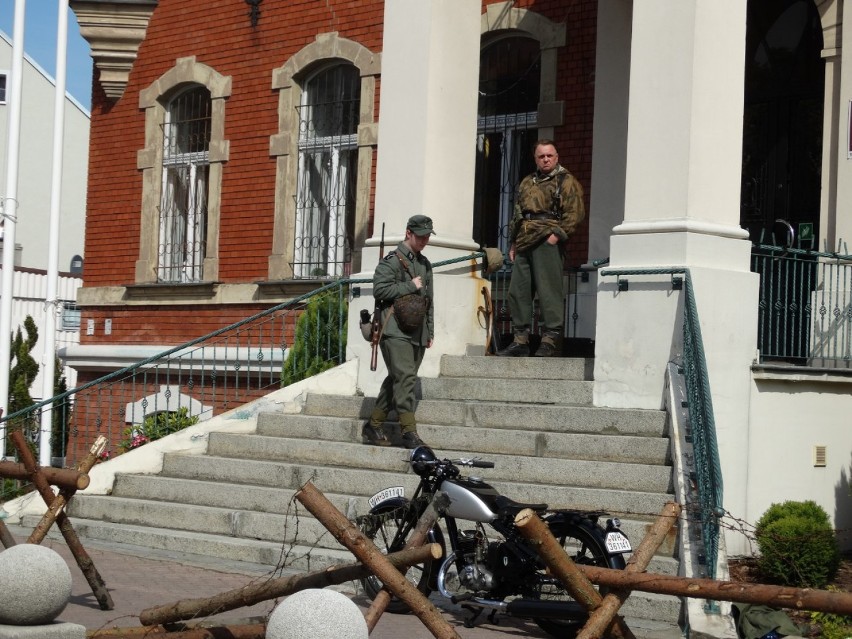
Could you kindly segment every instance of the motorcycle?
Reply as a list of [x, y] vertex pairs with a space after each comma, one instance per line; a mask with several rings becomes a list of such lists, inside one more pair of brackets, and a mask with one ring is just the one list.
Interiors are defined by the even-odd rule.
[[[626, 567], [623, 554], [633, 550], [616, 517], [607, 519], [605, 527], [597, 522], [608, 513], [597, 511], [550, 510], [546, 504], [520, 503], [502, 495], [492, 486], [475, 476], [462, 476], [459, 466], [475, 468], [494, 468], [493, 462], [476, 459], [438, 459], [428, 446], [420, 446], [411, 451], [409, 462], [413, 471], [420, 479], [414, 495], [408, 499], [402, 486], [394, 486], [381, 490], [369, 499], [370, 512], [358, 519], [360, 530], [385, 553], [401, 550], [434, 496], [442, 492], [449, 496], [449, 507], [428, 534], [427, 542], [440, 544], [444, 552], [441, 560], [411, 567], [405, 575], [426, 597], [434, 590], [469, 612], [464, 626], [472, 627], [480, 615], [488, 610], [488, 619], [494, 623], [497, 613], [531, 619], [548, 634], [564, 639], [574, 637], [589, 617], [585, 607], [571, 598], [560, 581], [551, 575], [531, 544], [521, 535], [513, 520], [521, 510], [529, 508], [536, 512], [575, 563], [618, 569]], [[382, 581], [374, 575], [361, 580], [368, 597], [374, 598], [383, 587]], [[392, 598], [387, 610], [396, 613], [408, 612], [408, 608], [400, 599]], [[444, 530], [451, 546], [448, 555]]]

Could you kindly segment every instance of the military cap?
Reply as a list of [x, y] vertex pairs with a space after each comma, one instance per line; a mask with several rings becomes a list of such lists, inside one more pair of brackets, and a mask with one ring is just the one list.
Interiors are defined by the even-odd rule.
[[410, 217], [407, 223], [406, 228], [416, 235], [421, 236], [434, 234], [432, 219], [424, 215], [415, 215]]

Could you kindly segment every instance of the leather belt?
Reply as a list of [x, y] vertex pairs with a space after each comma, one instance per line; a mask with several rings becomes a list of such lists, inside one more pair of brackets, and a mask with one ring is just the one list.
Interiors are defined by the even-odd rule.
[[554, 220], [558, 218], [551, 213], [547, 212], [545, 213], [541, 213], [529, 211], [525, 211], [523, 214], [523, 218], [527, 220]]

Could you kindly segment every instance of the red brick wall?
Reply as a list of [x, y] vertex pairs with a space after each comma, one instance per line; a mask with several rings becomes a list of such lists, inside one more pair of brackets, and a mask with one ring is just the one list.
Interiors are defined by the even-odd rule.
[[132, 284], [138, 258], [142, 176], [136, 165], [137, 151], [144, 147], [144, 113], [138, 108], [139, 93], [173, 66], [177, 58], [191, 56], [232, 79], [232, 95], [226, 102], [225, 138], [230, 141], [230, 158], [224, 169], [219, 244], [221, 282], [242, 282], [266, 279], [271, 247], [276, 161], [269, 153], [269, 138], [278, 131], [278, 91], [271, 90], [272, 72], [314, 39], [318, 33], [337, 31], [341, 38], [351, 39], [376, 52], [381, 51], [383, 2], [376, 0], [354, 0], [329, 4], [308, 0], [263, 3], [257, 28], [250, 27], [247, 4], [233, 0], [210, 0], [203, 2], [161, 0], [153, 15], [122, 98], [112, 105], [99, 90], [93, 95], [87, 229], [84, 278], [86, 287]]
[[[138, 107], [138, 93], [174, 65], [176, 58], [193, 55], [222, 74], [233, 78], [233, 92], [226, 104], [226, 139], [230, 141], [230, 158], [224, 169], [219, 246], [221, 282], [241, 282], [266, 279], [270, 251], [274, 202], [275, 159], [269, 156], [269, 137], [277, 132], [278, 92], [271, 89], [271, 73], [322, 32], [337, 31], [341, 37], [351, 39], [376, 52], [381, 51], [383, 3], [377, 0], [353, 0], [328, 4], [309, 0], [261, 4], [258, 27], [250, 28], [247, 5], [233, 0], [210, 0], [199, 4], [182, 0], [161, 0], [153, 15], [122, 98], [115, 104], [108, 102], [96, 86], [92, 114], [85, 276], [85, 286], [121, 285], [133, 282], [137, 257], [142, 189], [140, 172], [136, 167], [136, 154], [144, 145], [144, 114]], [[555, 132], [562, 162], [578, 177], [586, 189], [588, 203], [591, 163], [596, 0], [519, 0], [514, 6], [530, 9], [567, 26], [567, 47], [559, 51], [558, 98], [565, 101], [564, 125]], [[586, 259], [588, 226], [585, 222], [573, 239], [571, 252]]]

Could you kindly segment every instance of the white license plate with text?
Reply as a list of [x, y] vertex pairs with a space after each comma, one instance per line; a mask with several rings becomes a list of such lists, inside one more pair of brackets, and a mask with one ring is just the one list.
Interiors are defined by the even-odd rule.
[[399, 497], [404, 497], [404, 487], [400, 486], [386, 488], [378, 492], [369, 498], [368, 502], [370, 507], [372, 508], [381, 503], [389, 499]]
[[632, 549], [631, 545], [627, 537], [620, 532], [612, 531], [607, 533], [605, 541], [605, 545], [608, 552], [615, 553], [630, 552]]

